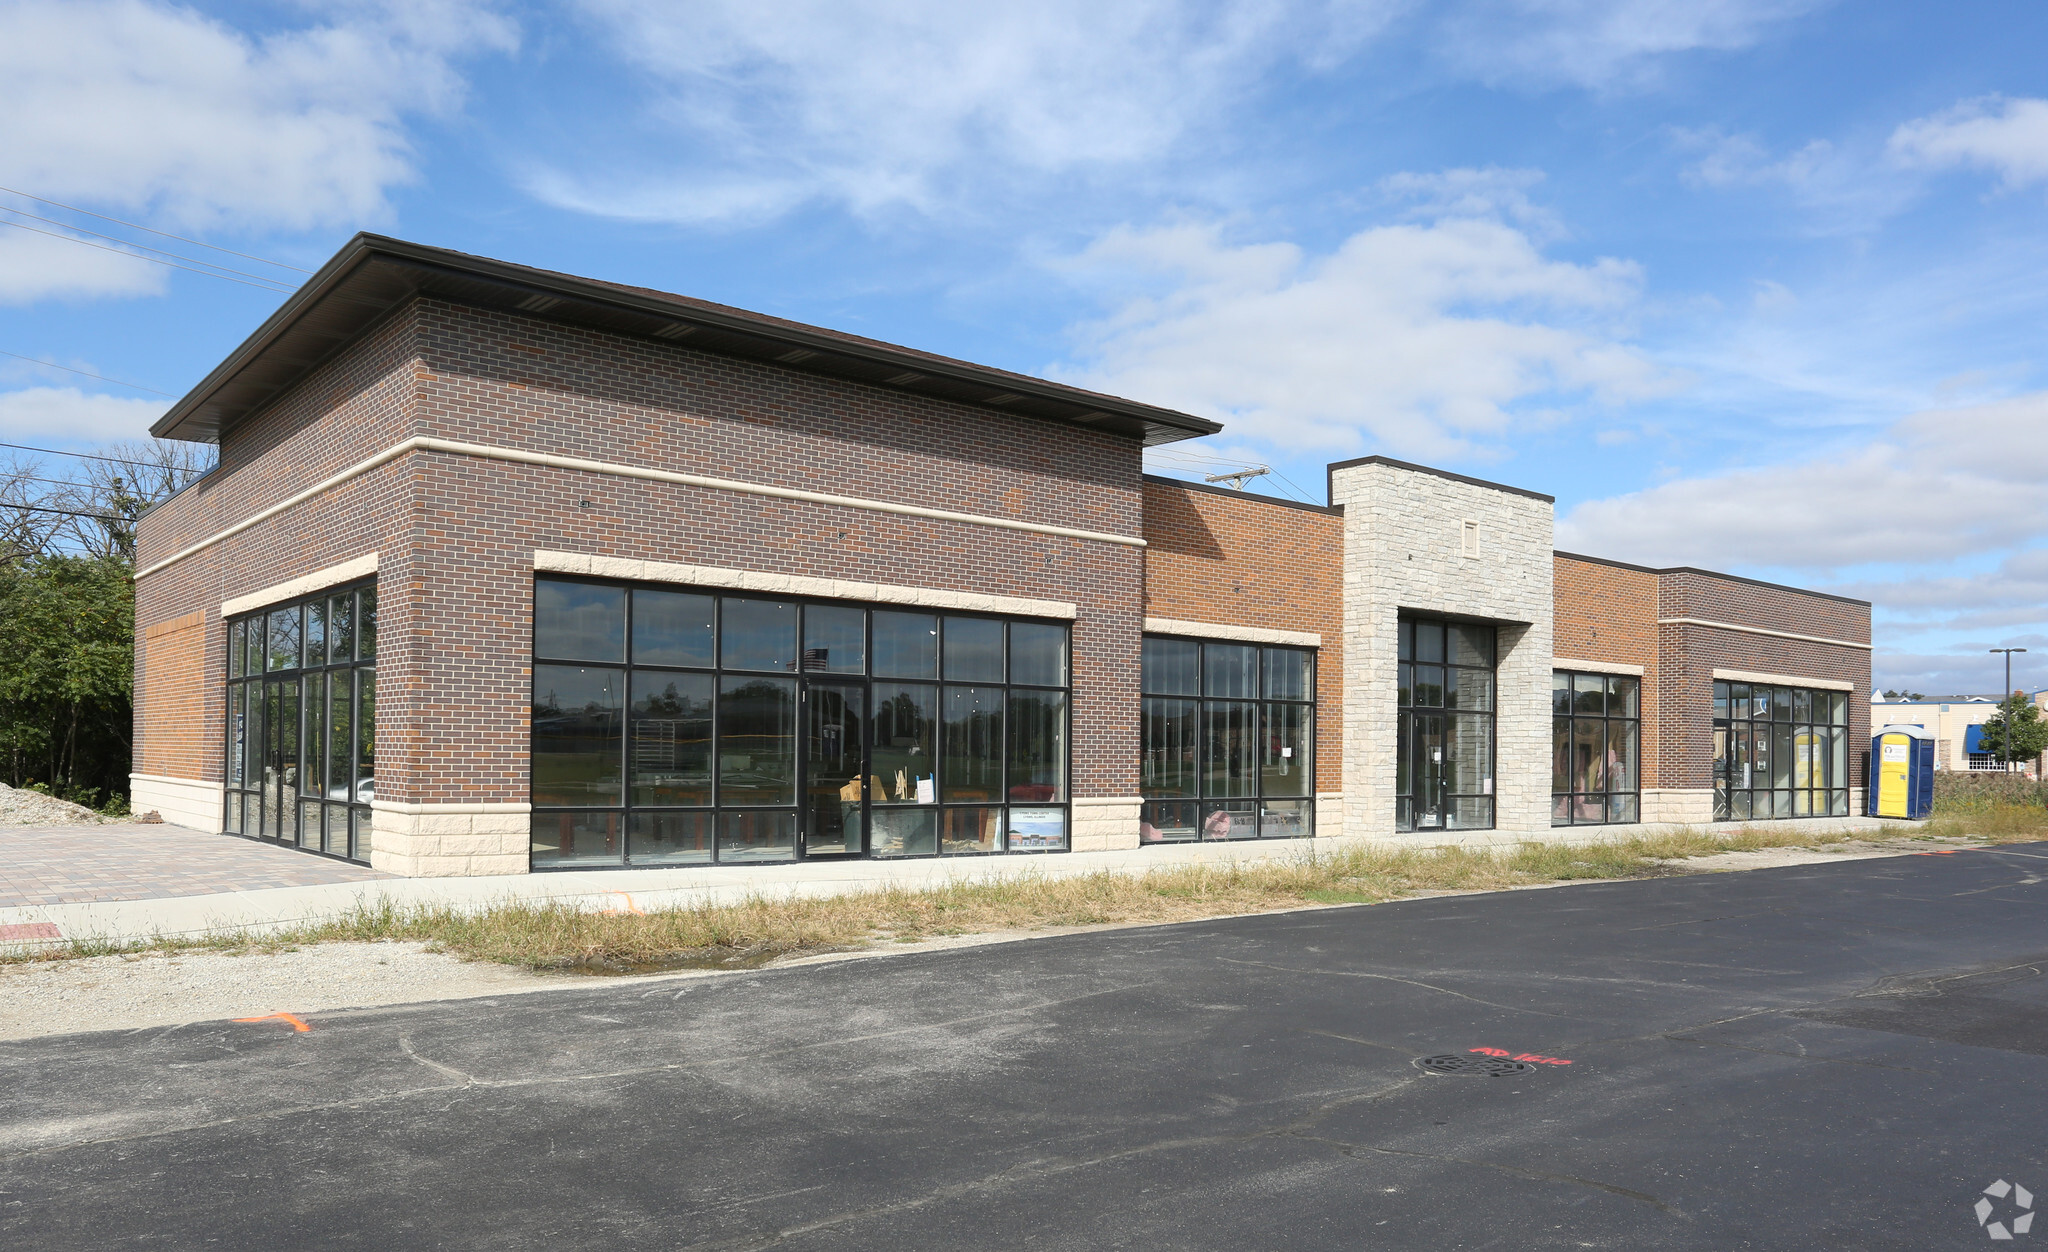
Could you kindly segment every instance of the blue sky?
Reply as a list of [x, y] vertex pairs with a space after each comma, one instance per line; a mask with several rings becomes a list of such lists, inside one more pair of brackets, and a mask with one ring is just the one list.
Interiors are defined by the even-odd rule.
[[[2048, 686], [2048, 102], [2048, 7], [2015, 2], [1963, 5], [1587, 0], [974, 6], [907, 0], [495, 3], [484, 0], [178, 6], [143, 0], [0, 0], [0, 186], [309, 269], [359, 228], [719, 300], [1186, 409], [1225, 421], [1224, 435], [1158, 453], [1160, 473], [1272, 464], [1259, 489], [1320, 499], [1326, 461], [1379, 452], [1556, 494], [1561, 548], [1658, 565], [1694, 564], [1865, 596], [1878, 605], [1877, 682], [1938, 693], [1997, 688], [1996, 644], [2032, 647], [2015, 679]], [[0, 349], [176, 394], [193, 384], [276, 306], [278, 294], [81, 246], [78, 227], [197, 256], [195, 248], [0, 193], [15, 228], [0, 228]], [[163, 398], [0, 356], [0, 441], [80, 448], [141, 433]], [[290, 271], [213, 255], [232, 267], [293, 281]]]

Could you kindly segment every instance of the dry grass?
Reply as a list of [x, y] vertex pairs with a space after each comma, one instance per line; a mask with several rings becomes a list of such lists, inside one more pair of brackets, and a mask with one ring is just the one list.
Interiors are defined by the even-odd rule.
[[[1172, 866], [1137, 875], [1108, 872], [1071, 877], [1018, 873], [926, 888], [892, 887], [827, 899], [750, 899], [742, 902], [627, 913], [597, 913], [570, 902], [505, 903], [474, 914], [444, 908], [380, 906], [288, 933], [122, 944], [77, 941], [63, 948], [0, 957], [0, 961], [57, 959], [144, 950], [193, 949], [261, 951], [328, 941], [418, 940], [463, 957], [547, 970], [627, 971], [689, 967], [746, 967], [787, 956], [992, 931], [1023, 931], [1122, 923], [1163, 923], [1331, 904], [1371, 903], [1435, 892], [1505, 889], [1574, 880], [1635, 878], [1686, 872], [1673, 863], [1729, 852], [1836, 846], [1873, 836], [1805, 832], [1772, 823], [1721, 834], [1681, 827], [1669, 833], [1576, 845], [1533, 843], [1489, 849], [1380, 846], [1329, 850], [1308, 845], [1293, 858], [1246, 864]], [[1881, 840], [1970, 840], [1993, 843], [2048, 838], [2048, 810], [2016, 804], [1938, 818], [1926, 826], [1887, 826], [1874, 837]]]
[[48, 959], [150, 949], [193, 948], [258, 951], [328, 941], [419, 940], [460, 956], [540, 969], [641, 970], [654, 968], [751, 966], [780, 957], [963, 934], [1128, 923], [1162, 923], [1330, 904], [1370, 903], [1434, 892], [1502, 889], [1573, 880], [1648, 877], [1676, 872], [1670, 862], [1734, 851], [1839, 845], [1852, 837], [1759, 826], [1727, 834], [1691, 830], [1580, 845], [1528, 843], [1497, 849], [1378, 847], [1325, 850], [1309, 845], [1296, 857], [1258, 863], [1164, 867], [1139, 876], [1109, 872], [1055, 878], [1028, 872], [924, 888], [893, 887], [826, 899], [750, 899], [742, 902], [627, 913], [595, 913], [572, 902], [505, 903], [474, 914], [444, 908], [380, 906], [286, 934], [117, 945], [84, 942], [9, 959]]

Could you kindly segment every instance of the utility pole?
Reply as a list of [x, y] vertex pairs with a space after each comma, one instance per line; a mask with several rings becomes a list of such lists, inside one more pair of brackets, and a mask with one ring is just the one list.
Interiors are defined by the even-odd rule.
[[[1986, 650], [1993, 654], [2003, 653], [2005, 658], [2005, 687], [2001, 697], [2001, 704], [2012, 695], [2011, 656], [2015, 653], [2024, 653], [2028, 650], [2024, 648], [1994, 648]], [[2011, 772], [2011, 733], [2008, 725], [2001, 743], [2000, 754], [2007, 773]], [[2006, 718], [2009, 724], [2010, 715]]]
[[1234, 489], [1242, 491], [1246, 480], [1271, 473], [1270, 468], [1264, 465], [1258, 465], [1241, 471], [1205, 476], [1205, 481], [1212, 483], [1229, 482]]

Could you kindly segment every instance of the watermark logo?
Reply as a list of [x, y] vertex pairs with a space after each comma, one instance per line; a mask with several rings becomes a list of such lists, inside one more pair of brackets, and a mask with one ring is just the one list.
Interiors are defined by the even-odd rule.
[[2032, 1209], [2034, 1197], [2025, 1187], [1999, 1179], [1983, 1191], [1973, 1209], [1979, 1225], [1992, 1240], [2012, 1240], [2015, 1235], [2029, 1233], [2034, 1216]]

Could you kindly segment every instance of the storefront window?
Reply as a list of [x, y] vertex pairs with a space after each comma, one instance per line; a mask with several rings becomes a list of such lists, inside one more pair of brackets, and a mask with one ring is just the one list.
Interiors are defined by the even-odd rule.
[[1313, 650], [1145, 636], [1142, 647], [1140, 728], [1141, 748], [1142, 840], [1147, 843], [1306, 836], [1313, 833], [1314, 657]]
[[1551, 822], [1553, 826], [1638, 822], [1640, 818], [1640, 679], [1635, 676], [1553, 672], [1553, 796]]
[[1483, 829], [1494, 826], [1495, 628], [1489, 625], [1404, 617], [1399, 624], [1397, 687], [1396, 825], [1398, 830]]
[[537, 578], [532, 739], [533, 863], [537, 867], [782, 861], [830, 856], [889, 857], [1060, 850], [1069, 844], [1069, 634], [1065, 624], [984, 616], [925, 614], [848, 604]]
[[332, 591], [229, 620], [225, 696], [226, 715], [224, 829], [334, 856], [367, 862], [372, 847], [375, 758], [375, 587], [369, 584]]
[[1715, 820], [1746, 820], [1849, 815], [1848, 692], [1716, 681], [1713, 690]]

